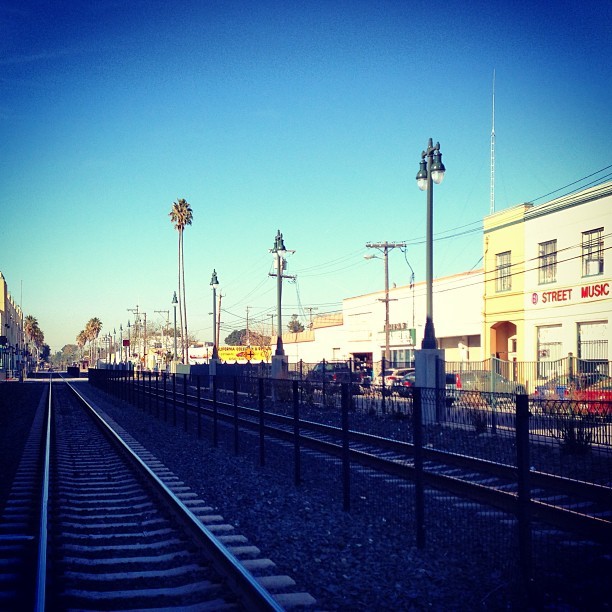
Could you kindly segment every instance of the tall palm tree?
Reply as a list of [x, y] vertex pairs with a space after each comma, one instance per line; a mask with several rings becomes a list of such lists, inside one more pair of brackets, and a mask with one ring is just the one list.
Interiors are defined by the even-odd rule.
[[39, 326], [37, 319], [31, 315], [27, 315], [24, 320], [24, 329], [26, 336], [27, 344], [33, 344], [36, 351], [36, 364], [38, 367], [39, 351], [43, 344], [44, 340], [44, 335]]
[[36, 318], [31, 315], [27, 315], [24, 320], [24, 330], [28, 339], [33, 342], [34, 336], [38, 327], [38, 322]]
[[83, 358], [83, 349], [88, 339], [88, 336], [85, 330], [82, 330], [76, 337], [77, 346], [79, 347], [80, 351], [80, 356], [82, 360]]
[[184, 269], [184, 260], [183, 235], [185, 227], [192, 224], [193, 214], [190, 204], [186, 200], [181, 198], [177, 202], [173, 202], [172, 208], [169, 214], [171, 221], [178, 232], [178, 268], [179, 308], [181, 332], [181, 344], [184, 363], [188, 363], [188, 343], [187, 320]]
[[91, 355], [91, 348], [92, 344], [95, 350], [96, 342], [99, 335], [103, 325], [100, 319], [96, 317], [89, 319], [86, 325], [85, 330], [86, 335], [87, 339], [90, 343], [90, 361], [94, 361]]

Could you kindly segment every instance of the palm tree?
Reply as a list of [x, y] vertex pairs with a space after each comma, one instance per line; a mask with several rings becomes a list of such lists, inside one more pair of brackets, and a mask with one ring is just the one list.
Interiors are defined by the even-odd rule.
[[24, 329], [28, 344], [33, 344], [36, 350], [36, 364], [38, 367], [39, 351], [44, 342], [44, 335], [39, 326], [37, 319], [31, 315], [27, 315], [24, 320]]
[[190, 204], [184, 199], [178, 199], [178, 201], [173, 203], [172, 208], [169, 214], [171, 221], [178, 232], [178, 280], [179, 308], [181, 332], [181, 341], [184, 363], [188, 363], [188, 343], [186, 303], [184, 271], [184, 262], [183, 233], [186, 226], [192, 224], [193, 214]]
[[95, 349], [95, 342], [97, 339], [102, 328], [102, 323], [100, 319], [96, 317], [90, 319], [87, 323], [85, 328], [85, 332], [87, 339], [90, 343], [90, 362], [94, 360], [91, 355], [91, 349], [92, 343]]
[[31, 315], [27, 315], [24, 320], [24, 330], [29, 341], [34, 342], [34, 337], [38, 328], [38, 322], [36, 318]]
[[81, 360], [83, 357], [83, 349], [88, 339], [87, 333], [83, 329], [76, 337], [76, 341], [81, 353]]

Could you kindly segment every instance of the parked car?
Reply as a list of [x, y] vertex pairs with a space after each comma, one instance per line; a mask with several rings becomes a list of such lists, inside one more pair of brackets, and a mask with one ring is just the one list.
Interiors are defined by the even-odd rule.
[[305, 376], [305, 380], [309, 382], [318, 382], [337, 383], [347, 382], [361, 383], [361, 371], [353, 372], [351, 369], [350, 363], [345, 361], [323, 361], [316, 364]]
[[575, 413], [598, 416], [610, 418], [612, 415], [612, 378], [606, 377], [595, 384], [582, 390], [575, 392], [577, 403]]
[[387, 370], [375, 377], [374, 384], [378, 386], [382, 386], [384, 381], [384, 385], [387, 387], [391, 387], [397, 382], [404, 376], [409, 373], [414, 372], [414, 368], [395, 368], [393, 369]]
[[415, 385], [416, 374], [414, 369], [406, 374], [395, 383], [394, 388], [398, 395], [402, 397], [412, 397], [413, 393], [413, 389]]
[[577, 374], [563, 374], [550, 379], [541, 384], [537, 385], [533, 395], [533, 399], [575, 399], [575, 393], [593, 386], [603, 385], [612, 381], [610, 377], [599, 372], [585, 372]]
[[510, 381], [498, 373], [485, 370], [467, 370], [455, 373], [454, 372], [456, 389], [460, 391], [474, 391], [492, 393], [503, 393], [526, 394], [526, 389], [524, 385], [515, 381]]

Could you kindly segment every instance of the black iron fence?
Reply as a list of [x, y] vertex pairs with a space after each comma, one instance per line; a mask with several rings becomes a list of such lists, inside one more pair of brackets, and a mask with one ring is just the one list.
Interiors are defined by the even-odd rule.
[[90, 370], [90, 381], [149, 414], [231, 449], [275, 470], [289, 471], [295, 483], [324, 488], [345, 510], [368, 513], [396, 529], [412, 531], [416, 546], [460, 546], [467, 554], [487, 555], [498, 572], [511, 577], [521, 576], [531, 583], [560, 579], [564, 588], [569, 571], [574, 584], [592, 582], [609, 571], [612, 535], [612, 403], [603, 400], [585, 409], [585, 402], [570, 399], [542, 401], [524, 394], [411, 388], [409, 393], [387, 395], [356, 382], [277, 380], [262, 376], [189, 376], [119, 370]]

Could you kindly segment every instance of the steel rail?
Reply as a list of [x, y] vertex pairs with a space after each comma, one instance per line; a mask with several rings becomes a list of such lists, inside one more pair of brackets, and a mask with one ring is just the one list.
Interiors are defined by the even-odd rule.
[[234, 586], [247, 609], [281, 612], [283, 609], [276, 601], [243, 566], [233, 554], [225, 548], [209, 529], [205, 527], [189, 509], [161, 480], [98, 413], [95, 409], [72, 384], [66, 382], [68, 387], [89, 412], [105, 433], [147, 476], [149, 483], [153, 485], [155, 491], [166, 503], [175, 517], [194, 537], [199, 545], [212, 560], [215, 566]]
[[40, 506], [39, 537], [37, 559], [37, 565], [34, 608], [37, 612], [44, 612], [46, 603], [47, 548], [48, 544], [48, 514], [49, 492], [50, 466], [50, 453], [52, 410], [52, 377], [49, 375], [48, 396], [46, 422], [43, 446], [41, 494]]

